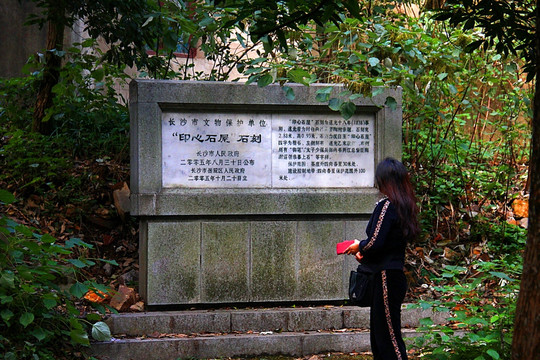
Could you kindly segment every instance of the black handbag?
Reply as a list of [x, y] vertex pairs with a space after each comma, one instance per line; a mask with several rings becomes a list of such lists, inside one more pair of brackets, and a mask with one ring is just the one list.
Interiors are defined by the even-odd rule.
[[359, 266], [357, 271], [351, 271], [349, 281], [349, 300], [354, 305], [362, 307], [367, 307], [371, 306], [373, 295], [373, 284], [375, 275], [383, 269], [386, 264], [390, 260], [391, 254], [385, 256], [379, 267], [377, 267], [376, 271], [372, 272]]
[[367, 307], [371, 306], [373, 294], [373, 282], [374, 274], [370, 272], [360, 270], [356, 271], [352, 270], [350, 274], [349, 283], [349, 298], [352, 304], [358, 306], [363, 307]]

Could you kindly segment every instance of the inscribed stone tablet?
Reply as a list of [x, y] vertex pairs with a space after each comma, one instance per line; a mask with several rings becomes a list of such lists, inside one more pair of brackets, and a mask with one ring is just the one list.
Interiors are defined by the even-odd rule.
[[335, 114], [253, 113], [242, 113], [164, 112], [162, 118], [162, 183], [164, 188], [320, 188], [373, 187], [374, 165], [374, 114], [360, 114], [346, 120]]

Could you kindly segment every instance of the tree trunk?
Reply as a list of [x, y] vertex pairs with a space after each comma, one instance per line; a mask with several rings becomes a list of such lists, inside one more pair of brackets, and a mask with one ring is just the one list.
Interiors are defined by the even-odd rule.
[[524, 257], [524, 262], [519, 295], [517, 304], [512, 349], [512, 360], [537, 360], [540, 353], [540, 33], [538, 23], [540, 19], [540, 0], [537, 0], [536, 9], [536, 80], [533, 109], [531, 153], [529, 167], [530, 187], [529, 210], [529, 222], [527, 242]]
[[53, 99], [54, 95], [52, 91], [53, 87], [58, 83], [61, 64], [61, 57], [50, 50], [63, 51], [64, 26], [63, 22], [52, 19], [48, 21], [47, 44], [45, 58], [45, 63], [43, 73], [43, 77], [40, 83], [33, 115], [32, 131], [47, 135], [52, 131], [51, 121], [43, 121], [47, 109], [51, 107], [53, 103]]

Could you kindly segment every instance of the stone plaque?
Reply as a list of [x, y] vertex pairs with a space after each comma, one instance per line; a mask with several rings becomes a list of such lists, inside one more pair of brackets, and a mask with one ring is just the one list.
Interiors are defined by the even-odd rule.
[[346, 121], [337, 114], [243, 113], [162, 112], [162, 181], [165, 188], [311, 188], [373, 187], [374, 170], [374, 114], [359, 114]]

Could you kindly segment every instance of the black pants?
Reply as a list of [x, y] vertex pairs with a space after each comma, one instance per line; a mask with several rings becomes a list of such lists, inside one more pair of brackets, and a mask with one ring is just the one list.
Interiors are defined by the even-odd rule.
[[370, 334], [371, 346], [374, 357], [374, 360], [408, 360], [405, 345], [401, 333], [401, 306], [407, 290], [407, 280], [402, 270], [383, 270], [375, 276], [373, 295], [373, 300], [370, 310]]

